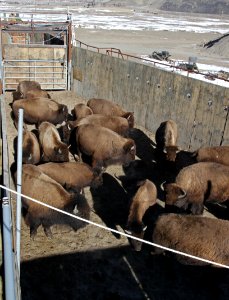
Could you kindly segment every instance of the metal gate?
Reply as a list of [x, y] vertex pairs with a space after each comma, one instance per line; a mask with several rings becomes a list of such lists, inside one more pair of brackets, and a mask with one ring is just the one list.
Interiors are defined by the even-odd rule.
[[71, 47], [71, 21], [65, 22], [56, 22], [52, 23], [42, 22], [23, 23], [23, 22], [4, 25], [4, 22], [1, 23], [1, 39], [3, 78], [3, 86], [4, 90], [15, 90], [19, 82], [24, 80], [37, 81], [41, 84], [42, 89], [49, 90], [63, 90], [70, 89]]

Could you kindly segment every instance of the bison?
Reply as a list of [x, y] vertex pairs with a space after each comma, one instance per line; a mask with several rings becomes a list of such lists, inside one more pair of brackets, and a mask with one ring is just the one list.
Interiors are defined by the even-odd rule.
[[46, 162], [48, 161], [55, 162], [68, 162], [69, 160], [69, 150], [67, 145], [61, 141], [59, 134], [55, 126], [52, 124], [48, 122], [42, 122], [38, 128], [39, 132], [39, 139], [43, 152], [42, 156], [42, 160]]
[[28, 91], [33, 90], [41, 90], [41, 86], [38, 82], [34, 81], [25, 81], [27, 80], [19, 82], [18, 86], [17, 87], [17, 92], [20, 93], [22, 98], [25, 98]]
[[[170, 213], [161, 215], [155, 222], [152, 237], [152, 242], [168, 248], [182, 252], [220, 264], [229, 265], [229, 221], [205, 217]], [[178, 261], [184, 264], [193, 265], [205, 265], [209, 263], [181, 255], [175, 254]], [[160, 254], [165, 251], [164, 249], [155, 247], [154, 254]]]
[[172, 161], [174, 162], [176, 157], [176, 153], [180, 150], [178, 150], [177, 141], [178, 134], [177, 125], [173, 120], [169, 120], [162, 122], [156, 131], [155, 136], [155, 140], [157, 145], [157, 149], [158, 151], [162, 151], [166, 154], [166, 158], [168, 161]]
[[[61, 210], [71, 213], [77, 208], [78, 214], [81, 218], [89, 219], [90, 213], [90, 208], [85, 198], [84, 200], [76, 193], [68, 193], [60, 184], [39, 170], [37, 166], [28, 164], [23, 166], [22, 175], [22, 194], [40, 201]], [[22, 204], [24, 212], [24, 217], [26, 225], [30, 227], [30, 235], [32, 239], [36, 236], [38, 227], [42, 224], [46, 236], [52, 238], [52, 233], [50, 227], [55, 224], [69, 224], [75, 231], [86, 224], [84, 222], [76, 220], [30, 200], [24, 197], [22, 199]]]
[[221, 203], [229, 199], [229, 167], [225, 166], [221, 164], [209, 162], [201, 162], [188, 166], [181, 170], [176, 177], [175, 183], [171, 183], [165, 184], [166, 200], [166, 205], [174, 205], [183, 209], [186, 210], [190, 207], [192, 214], [202, 214], [203, 212], [205, 202], [214, 202]]
[[63, 186], [68, 190], [73, 190], [79, 193], [84, 187], [89, 186], [95, 188], [102, 184], [102, 173], [99, 173], [94, 170], [88, 165], [84, 163], [78, 162], [70, 162], [56, 163], [50, 162], [38, 166], [39, 170], [40, 170], [47, 175], [59, 183]]
[[76, 120], [78, 120], [87, 116], [93, 114], [93, 112], [90, 107], [89, 108], [86, 104], [82, 103], [79, 103], [75, 105], [73, 110], [71, 112], [73, 116]]
[[40, 151], [40, 145], [38, 140], [36, 136], [33, 132], [26, 130], [23, 133], [23, 139], [22, 152], [23, 156], [22, 158], [22, 162], [26, 164], [38, 164], [40, 161], [41, 154]]
[[229, 146], [214, 146], [210, 147], [202, 147], [193, 153], [193, 158], [194, 156], [197, 162], [214, 162], [223, 164], [227, 166], [229, 166]]
[[132, 112], [127, 112], [122, 109], [121, 106], [110, 101], [105, 99], [104, 99], [93, 98], [88, 100], [87, 104], [92, 110], [94, 114], [100, 114], [107, 115], [118, 116], [123, 117], [127, 119], [129, 124], [129, 127], [132, 128], [134, 127], [134, 113]]
[[73, 151], [79, 154], [84, 154], [92, 158], [92, 167], [100, 170], [110, 165], [117, 164], [127, 165], [135, 159], [136, 149], [135, 143], [132, 139], [128, 139], [121, 136], [115, 132], [107, 128], [94, 125], [89, 124], [85, 125], [82, 125], [78, 127], [73, 131], [71, 139], [71, 144]]
[[100, 114], [92, 114], [94, 115], [90, 115], [83, 118], [78, 121], [69, 121], [68, 123], [72, 129], [73, 128], [77, 126], [79, 126], [89, 124], [96, 125], [108, 128], [116, 132], [121, 135], [126, 136], [128, 135], [129, 125], [129, 124], [126, 118], [115, 116], [108, 116]]
[[[157, 189], [154, 183], [147, 179], [146, 180], [139, 182], [138, 185], [139, 187], [135, 195], [132, 200], [130, 207], [128, 219], [127, 224], [127, 228], [125, 231], [126, 233], [134, 236], [135, 237], [143, 239], [144, 233], [145, 231], [147, 226], [143, 223], [143, 218], [147, 209], [155, 204], [156, 204], [157, 194]], [[134, 239], [131, 239], [131, 243], [134, 249], [134, 250], [139, 251], [141, 250], [142, 242], [139, 241]]]
[[13, 110], [15, 127], [17, 128], [18, 124], [18, 112], [20, 108], [24, 110], [24, 119], [25, 123], [34, 124], [38, 126], [41, 122], [46, 121], [54, 124], [58, 124], [63, 122], [67, 120], [68, 114], [68, 109], [66, 105], [60, 104], [53, 100], [44, 98], [36, 98], [34, 99], [23, 99], [13, 102], [12, 107]]

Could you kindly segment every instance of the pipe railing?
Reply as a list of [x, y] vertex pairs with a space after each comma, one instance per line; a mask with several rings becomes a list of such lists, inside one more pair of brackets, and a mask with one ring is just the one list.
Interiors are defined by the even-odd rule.
[[[152, 63], [155, 66], [160, 65], [158, 66], [169, 67], [178, 70], [183, 71], [188, 73], [186, 74], [192, 73], [200, 75], [207, 76], [208, 74], [194, 70], [188, 70], [182, 67], [174, 65], [171, 62], [167, 64], [159, 61], [150, 59], [151, 58], [146, 58], [140, 57], [125, 53], [121, 52], [121, 50], [116, 48], [101, 48], [89, 45], [82, 42], [78, 40], [74, 40], [79, 43], [80, 48], [82, 48], [82, 45], [85, 46], [87, 50], [94, 49], [99, 53], [105, 50], [105, 54], [108, 55], [113, 56], [113, 54], [116, 54], [119, 58], [121, 55], [122, 59], [128, 60], [129, 58], [138, 60], [139, 61]], [[229, 79], [228, 79], [221, 77], [213, 77], [216, 79], [222, 80], [228, 82], [229, 82]]]

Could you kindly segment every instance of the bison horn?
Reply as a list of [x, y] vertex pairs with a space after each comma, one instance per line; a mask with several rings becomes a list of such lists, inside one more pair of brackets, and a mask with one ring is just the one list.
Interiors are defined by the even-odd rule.
[[59, 147], [58, 152], [60, 154], [62, 154], [62, 151]]
[[165, 181], [161, 183], [160, 187], [162, 191], [166, 190], [164, 188], [164, 186], [166, 182], [167, 181]]
[[32, 159], [32, 155], [31, 152], [28, 158], [28, 160], [31, 160]]
[[133, 146], [129, 149], [132, 151], [136, 148]]
[[178, 199], [182, 199], [186, 197], [187, 193], [182, 189], [180, 189], [182, 193], [182, 194], [178, 196]]

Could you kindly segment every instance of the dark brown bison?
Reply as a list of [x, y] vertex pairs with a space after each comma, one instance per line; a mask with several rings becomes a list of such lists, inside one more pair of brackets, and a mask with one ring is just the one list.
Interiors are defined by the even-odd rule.
[[156, 131], [155, 135], [155, 139], [157, 146], [157, 150], [159, 151], [163, 151], [166, 155], [166, 159], [169, 161], [175, 161], [176, 155], [178, 151], [177, 140], [178, 134], [177, 125], [173, 120], [170, 120], [162, 122]]
[[46, 163], [38, 166], [39, 169], [44, 173], [59, 183], [63, 186], [68, 190], [73, 190], [80, 193], [83, 188], [89, 186], [95, 188], [102, 184], [102, 173], [99, 173], [94, 170], [88, 165], [84, 163], [78, 162], [69, 162], [57, 163], [49, 162], [51, 163]]
[[[157, 189], [154, 183], [147, 179], [146, 180], [139, 182], [138, 185], [139, 187], [134, 197], [133, 198], [131, 203], [128, 217], [126, 233], [138, 238], [143, 239], [144, 233], [146, 229], [146, 225], [143, 222], [143, 218], [148, 208], [153, 205], [156, 204], [157, 194]], [[142, 246], [142, 242], [134, 239], [131, 239], [131, 243], [133, 247], [136, 251], [140, 251]]]
[[129, 127], [132, 128], [134, 127], [134, 113], [132, 112], [127, 112], [122, 109], [121, 106], [110, 101], [105, 99], [101, 99], [93, 98], [88, 100], [87, 104], [92, 110], [94, 114], [101, 114], [105, 115], [118, 116], [123, 117], [127, 119], [129, 124]]
[[202, 214], [203, 212], [205, 202], [214, 202], [221, 203], [229, 199], [229, 167], [225, 166], [221, 164], [209, 162], [200, 162], [186, 167], [179, 172], [176, 178], [174, 183], [165, 184], [166, 200], [166, 205], [174, 205], [182, 208], [186, 210], [190, 207], [191, 212], [194, 214]]
[[73, 132], [73, 143], [75, 140], [76, 143], [74, 151], [79, 154], [82, 153], [88, 156], [92, 156], [92, 167], [100, 170], [110, 165], [116, 164], [127, 165], [135, 159], [136, 149], [135, 143], [132, 139], [128, 139], [121, 136], [115, 132], [107, 128], [99, 126], [93, 125], [82, 125], [78, 127]]
[[66, 105], [60, 104], [53, 100], [44, 98], [36, 98], [34, 99], [23, 99], [13, 102], [12, 106], [14, 117], [15, 126], [17, 129], [18, 123], [18, 112], [20, 108], [24, 110], [24, 119], [25, 123], [40, 125], [39, 124], [44, 121], [47, 121], [54, 124], [62, 123], [62, 122], [67, 120], [68, 114], [68, 109]]
[[93, 114], [93, 112], [90, 107], [89, 108], [86, 104], [82, 103], [79, 103], [75, 105], [73, 110], [71, 112], [73, 116], [76, 120], [78, 120], [87, 116]]
[[41, 154], [40, 151], [40, 145], [38, 140], [36, 136], [33, 132], [26, 130], [23, 133], [23, 138], [22, 153], [23, 157], [22, 158], [22, 162], [26, 164], [38, 164], [40, 161]]
[[[163, 214], [156, 220], [152, 237], [152, 242], [168, 248], [182, 252], [220, 264], [229, 265], [229, 221], [212, 218], [197, 216], [178, 214]], [[208, 263], [181, 255], [175, 254], [177, 260], [184, 264], [195, 265], [206, 265]], [[154, 254], [159, 254], [164, 252], [165, 250], [155, 247], [155, 251]]]
[[111, 129], [111, 130], [116, 132], [121, 135], [126, 136], [128, 135], [129, 125], [129, 124], [126, 118], [115, 116], [110, 116], [98, 114], [92, 114], [94, 115], [90, 115], [83, 118], [78, 121], [69, 121], [68, 123], [72, 129], [73, 128], [79, 126], [88, 124], [101, 126], [104, 127]]
[[67, 145], [61, 141], [61, 139], [57, 130], [55, 126], [52, 124], [48, 122], [42, 122], [38, 129], [39, 131], [39, 139], [42, 150], [43, 151], [42, 156], [42, 160], [46, 162], [50, 161], [53, 162], [68, 162], [69, 160], [69, 150]]
[[[85, 219], [89, 219], [90, 213], [90, 208], [85, 198], [84, 200], [77, 194], [68, 193], [61, 185], [40, 171], [37, 166], [28, 164], [23, 166], [22, 177], [22, 194], [33, 198], [54, 207], [67, 212], [72, 213], [75, 208], [77, 208], [77, 215]], [[52, 237], [52, 233], [50, 227], [55, 224], [68, 224], [75, 230], [87, 224], [83, 222], [62, 214], [51, 209], [36, 203], [23, 197], [22, 199], [22, 203], [24, 211], [24, 217], [26, 225], [30, 227], [30, 234], [31, 238], [34, 238], [38, 228], [41, 224], [47, 237]]]

